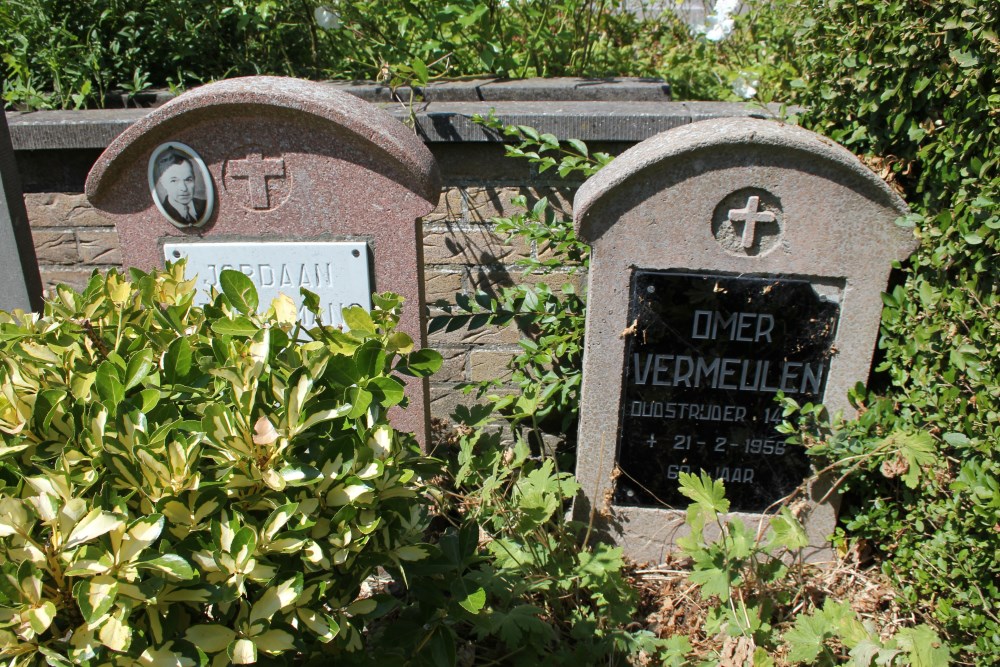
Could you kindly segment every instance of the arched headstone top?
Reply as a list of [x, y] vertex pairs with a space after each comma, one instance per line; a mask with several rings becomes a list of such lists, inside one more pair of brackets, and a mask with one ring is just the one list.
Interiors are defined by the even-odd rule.
[[[902, 198], [849, 151], [826, 137], [790, 124], [752, 118], [727, 118], [701, 121], [663, 132], [627, 150], [585, 183], [578, 191], [574, 200], [574, 216], [578, 233], [586, 242], [593, 242], [602, 235], [608, 222], [603, 216], [594, 214], [604, 201], [626, 199], [633, 204], [642, 200], [644, 190], [652, 195], [659, 189], [658, 182], [686, 168], [693, 177], [701, 170], [710, 170], [720, 165], [742, 164], [753, 168], [756, 159], [770, 167], [783, 161], [799, 163], [788, 165], [793, 169], [802, 166], [822, 174], [825, 179], [839, 181], [883, 208], [895, 211], [898, 217], [909, 211]], [[894, 235], [898, 242], [890, 251], [897, 258], [907, 257], [915, 246], [915, 239], [908, 230], [898, 229]], [[712, 161], [712, 157], [724, 154], [726, 160]]]
[[[242, 271], [256, 285], [262, 309], [280, 294], [292, 298], [307, 330], [318, 320], [334, 326], [342, 325], [345, 306], [371, 307], [372, 292], [393, 292], [406, 298], [399, 325], [420, 347], [424, 342], [421, 218], [434, 210], [440, 195], [440, 175], [433, 156], [422, 141], [397, 120], [379, 108], [325, 84], [282, 77], [245, 77], [210, 84], [187, 92], [154, 111], [120, 135], [99, 158], [86, 181], [86, 195], [95, 209], [115, 223], [125, 267], [146, 271], [185, 257], [187, 276], [197, 276], [199, 291], [196, 303], [205, 303], [226, 269]], [[393, 424], [425, 441], [429, 422], [426, 380], [413, 380], [405, 385], [411, 408], [394, 410]], [[320, 298], [320, 315], [315, 315], [303, 306], [304, 289]]]
[[104, 152], [91, 170], [86, 183], [86, 195], [93, 201], [100, 199], [106, 182], [115, 180], [115, 171], [130, 161], [132, 154], [148, 152], [152, 145], [169, 139], [173, 128], [198, 122], [202, 118], [225, 116], [227, 109], [257, 107], [259, 113], [266, 114], [270, 110], [301, 112], [352, 134], [397, 164], [406, 181], [401, 184], [425, 199], [432, 208], [437, 204], [441, 186], [439, 171], [431, 153], [418, 137], [395, 119], [377, 107], [322, 83], [284, 77], [254, 76], [226, 80], [202, 86], [176, 98], [155, 110], [121, 134]]

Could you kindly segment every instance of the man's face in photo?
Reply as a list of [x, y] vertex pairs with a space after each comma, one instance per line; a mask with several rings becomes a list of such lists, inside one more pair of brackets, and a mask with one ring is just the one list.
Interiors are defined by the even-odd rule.
[[186, 207], [191, 201], [194, 195], [195, 181], [191, 164], [187, 160], [167, 168], [161, 175], [160, 184], [164, 189], [171, 204]]

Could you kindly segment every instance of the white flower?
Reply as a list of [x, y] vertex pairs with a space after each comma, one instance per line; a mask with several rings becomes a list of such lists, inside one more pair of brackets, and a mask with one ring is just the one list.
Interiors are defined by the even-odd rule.
[[734, 20], [732, 16], [737, 10], [741, 0], [717, 0], [713, 13], [707, 16], [705, 25], [697, 26], [694, 31], [704, 35], [707, 40], [715, 42], [720, 41], [730, 35], [734, 28]]
[[720, 41], [729, 36], [733, 30], [734, 24], [733, 20], [729, 18], [726, 18], [715, 23], [706, 31], [705, 38], [710, 41], [716, 42]]
[[714, 7], [715, 14], [722, 17], [727, 17], [736, 12], [740, 4], [740, 0], [719, 0]]
[[746, 99], [754, 97], [757, 92], [757, 85], [759, 85], [759, 80], [746, 72], [740, 72], [740, 75], [732, 82], [732, 90], [736, 95]]
[[324, 5], [320, 5], [314, 11], [314, 17], [318, 26], [325, 30], [335, 30], [341, 27], [341, 22], [340, 17], [331, 7]]

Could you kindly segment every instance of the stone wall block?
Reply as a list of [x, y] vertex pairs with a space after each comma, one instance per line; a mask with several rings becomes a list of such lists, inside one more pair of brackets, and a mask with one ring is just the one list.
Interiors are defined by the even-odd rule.
[[544, 196], [548, 198], [550, 209], [559, 216], [568, 219], [572, 219], [572, 199], [577, 187], [561, 187], [552, 186], [548, 187], [540, 187], [534, 189], [534, 197], [530, 196], [528, 198], [530, 204]]
[[452, 385], [438, 385], [432, 384], [430, 391], [430, 413], [432, 417], [449, 421], [457, 406], [462, 405], [468, 407], [473, 405], [477, 402], [474, 393], [466, 394], [458, 390]]
[[463, 218], [465, 208], [463, 194], [460, 188], [452, 187], [447, 187], [442, 190], [442, 194], [435, 209], [429, 214], [423, 217], [423, 223], [431, 223], [449, 221], [457, 221]]
[[512, 205], [512, 199], [517, 196], [524, 196], [529, 207], [543, 197], [548, 197], [551, 209], [563, 217], [570, 217], [572, 208], [571, 203], [573, 188], [559, 188], [548, 186], [533, 187], [472, 187], [464, 189], [468, 208], [467, 220], [473, 222], [487, 222], [497, 217], [509, 217], [526, 209]]
[[98, 231], [84, 230], [77, 232], [80, 256], [84, 264], [93, 265], [120, 265], [122, 261], [118, 235], [115, 231]]
[[519, 329], [516, 323], [513, 322], [505, 326], [487, 326], [470, 330], [463, 328], [448, 332], [441, 330], [428, 335], [429, 346], [438, 349], [442, 346], [466, 345], [471, 346], [502, 345], [514, 345], [523, 337], [527, 335]]
[[443, 356], [443, 362], [440, 370], [430, 378], [435, 382], [463, 382], [467, 380], [466, 365], [467, 367], [467, 348], [463, 347], [453, 348], [447, 348], [443, 347], [436, 350]]
[[507, 263], [529, 257], [531, 253], [530, 245], [520, 239], [515, 239], [510, 243], [506, 243], [506, 235], [497, 234], [489, 225], [470, 225], [462, 226], [452, 223], [424, 230], [424, 259], [426, 264], [484, 265], [499, 263]]
[[434, 304], [441, 301], [449, 303], [454, 303], [455, 294], [463, 290], [463, 272], [428, 268], [424, 272], [425, 304]]
[[44, 290], [42, 295], [49, 297], [54, 294], [56, 287], [60, 284], [66, 285], [78, 292], [82, 292], [88, 284], [92, 274], [91, 270], [74, 269], [62, 270], [54, 268], [42, 268], [40, 272]]
[[[430, 411], [433, 418], [451, 421], [450, 417], [455, 411], [458, 406], [470, 407], [482, 402], [476, 395], [475, 391], [468, 393], [463, 392], [452, 383], [438, 384], [432, 383], [430, 389]], [[495, 388], [489, 393], [502, 396], [515, 393], [517, 388], [506, 386]]]
[[473, 349], [470, 354], [470, 379], [474, 381], [495, 380], [506, 381], [510, 379], [512, 372], [508, 365], [517, 353], [510, 351]]
[[27, 193], [25, 197], [25, 203], [32, 228], [59, 227], [101, 227], [114, 228], [90, 204], [83, 193]]
[[75, 236], [72, 232], [50, 231], [35, 231], [32, 235], [37, 257], [39, 264], [72, 265], [77, 264], [80, 260]]
[[470, 187], [464, 189], [467, 208], [467, 220], [474, 222], [488, 222], [496, 217], [508, 217], [519, 210], [511, 204], [512, 198], [520, 194], [521, 189], [513, 187]]

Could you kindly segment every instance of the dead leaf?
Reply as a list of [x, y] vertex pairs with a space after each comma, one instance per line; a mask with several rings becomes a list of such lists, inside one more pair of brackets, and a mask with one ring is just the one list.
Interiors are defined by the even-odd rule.
[[882, 464], [880, 468], [881, 473], [888, 479], [896, 478], [906, 473], [909, 469], [909, 463], [901, 456], [897, 456], [891, 459], [886, 459]]
[[265, 416], [261, 416], [255, 424], [254, 429], [253, 442], [258, 445], [270, 445], [278, 439], [279, 435], [270, 420]]
[[753, 654], [756, 648], [755, 643], [751, 637], [744, 636], [734, 637], [727, 636], [724, 641], [720, 655], [719, 667], [752, 667], [753, 661]]

